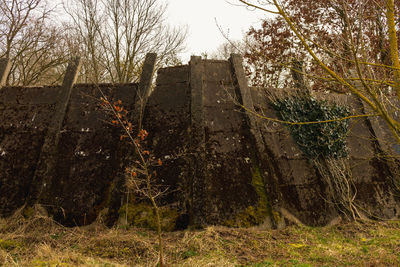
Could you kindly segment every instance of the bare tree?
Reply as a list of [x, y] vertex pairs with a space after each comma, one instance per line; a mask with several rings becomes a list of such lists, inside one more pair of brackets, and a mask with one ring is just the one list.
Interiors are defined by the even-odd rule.
[[106, 81], [117, 83], [133, 82], [138, 79], [143, 61], [146, 53], [156, 51], [158, 55], [158, 66], [176, 61], [176, 55], [183, 50], [186, 36], [186, 29], [171, 28], [165, 22], [165, 14], [167, 6], [156, 0], [66, 0], [63, 6], [70, 16], [75, 29], [74, 33], [81, 42], [81, 52], [88, 60], [84, 67], [86, 80], [95, 82]]
[[61, 78], [61, 66], [67, 61], [68, 55], [66, 49], [64, 36], [56, 25], [52, 25], [50, 19], [53, 12], [45, 0], [4, 0], [0, 2], [0, 57], [4, 57], [10, 59], [12, 63], [10, 75], [7, 80], [7, 84], [24, 85], [30, 85], [39, 84], [45, 81], [47, 84], [58, 82]]
[[97, 0], [80, 0], [78, 1], [74, 1], [64, 2], [63, 4], [66, 11], [70, 16], [72, 26], [69, 34], [71, 37], [71, 41], [75, 43], [70, 45], [73, 46], [75, 44], [79, 54], [81, 54], [83, 58], [83, 62], [81, 78], [88, 82], [88, 81], [98, 83], [101, 75], [100, 74], [99, 64], [101, 55], [100, 48], [97, 44], [100, 43], [98, 31], [99, 33], [100, 18], [103, 16], [98, 9], [99, 1]]
[[227, 41], [218, 46], [216, 50], [210, 53], [209, 57], [214, 59], [218, 59], [225, 60], [229, 58], [232, 53], [237, 54], [244, 54], [246, 43], [246, 41], [235, 40], [235, 41], [227, 39]]

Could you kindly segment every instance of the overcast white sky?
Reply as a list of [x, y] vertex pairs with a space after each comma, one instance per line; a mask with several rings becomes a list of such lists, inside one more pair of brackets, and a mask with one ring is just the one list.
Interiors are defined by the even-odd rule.
[[[184, 65], [189, 61], [191, 55], [201, 55], [202, 52], [212, 53], [222, 44], [226, 41], [218, 28], [217, 23], [222, 31], [228, 36], [230, 40], [242, 40], [245, 32], [252, 26], [259, 26], [262, 19], [269, 15], [261, 10], [250, 10], [241, 4], [236, 0], [160, 0], [168, 4], [166, 17], [170, 26], [188, 26], [188, 33], [186, 45], [186, 52], [180, 55]], [[63, 0], [47, 0], [53, 3], [61, 3]], [[66, 16], [61, 4], [59, 4], [60, 12]]]
[[268, 15], [261, 11], [251, 11], [242, 6], [236, 6], [231, 4], [238, 4], [238, 0], [165, 0], [168, 4], [168, 22], [173, 26], [188, 25], [187, 51], [182, 56], [183, 63], [187, 62], [191, 55], [199, 55], [203, 52], [214, 52], [220, 44], [224, 43], [225, 39], [218, 28], [216, 21], [223, 31], [227, 34], [231, 40], [240, 40], [245, 32], [253, 25], [256, 26], [260, 25], [260, 20]]

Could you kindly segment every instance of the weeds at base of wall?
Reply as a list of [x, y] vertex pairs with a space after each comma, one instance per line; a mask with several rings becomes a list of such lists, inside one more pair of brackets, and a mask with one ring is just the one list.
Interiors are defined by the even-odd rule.
[[[127, 223], [130, 227], [139, 228], [146, 228], [152, 230], [157, 231], [157, 219], [153, 209], [152, 205], [144, 202], [140, 203], [129, 203], [122, 206], [119, 211], [120, 219], [125, 220], [127, 217]], [[161, 222], [161, 231], [168, 232], [176, 230], [176, 222], [179, 215], [177, 210], [172, 208], [166, 207], [159, 207], [160, 211]]]
[[[372, 222], [366, 223], [339, 224], [332, 227], [306, 227], [292, 226], [279, 230], [270, 230], [218, 227], [208, 227], [203, 230], [167, 232], [163, 234], [166, 249], [165, 258], [173, 266], [249, 266], [371, 266], [398, 266], [400, 262], [400, 222]], [[67, 267], [80, 266], [156, 266], [158, 254], [157, 233], [148, 229], [136, 228], [125, 229], [109, 228], [97, 223], [88, 226], [67, 228], [56, 223], [50, 218], [34, 215], [29, 220], [21, 214], [10, 219], [0, 219], [0, 266], [63, 266]]]

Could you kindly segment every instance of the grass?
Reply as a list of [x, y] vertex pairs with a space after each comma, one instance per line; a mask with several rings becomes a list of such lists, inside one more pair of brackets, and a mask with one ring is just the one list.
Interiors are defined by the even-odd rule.
[[[400, 222], [357, 223], [342, 224], [331, 227], [311, 227], [291, 226], [281, 230], [269, 230], [215, 227], [209, 227], [203, 230], [170, 232], [163, 235], [167, 263], [173, 266], [241, 266], [245, 267], [290, 266], [304, 267], [309, 266], [400, 266]], [[0, 266], [155, 266], [158, 256], [156, 232], [144, 229], [109, 229], [98, 223], [83, 227], [66, 228], [45, 217], [37, 216], [27, 220], [20, 216], [16, 215], [12, 218], [0, 220]]]

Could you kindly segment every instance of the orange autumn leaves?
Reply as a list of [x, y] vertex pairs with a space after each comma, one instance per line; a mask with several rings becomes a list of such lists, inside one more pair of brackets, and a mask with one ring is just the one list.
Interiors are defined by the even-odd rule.
[[101, 106], [108, 110], [110, 109], [114, 112], [115, 118], [116, 119], [110, 120], [112, 124], [117, 126], [121, 124], [130, 132], [132, 132], [132, 123], [128, 121], [127, 117], [128, 111], [122, 106], [122, 102], [121, 100], [115, 101], [115, 102], [111, 104], [106, 98], [102, 97], [100, 98], [101, 102]]
[[[112, 103], [104, 97], [101, 97], [101, 106], [107, 110], [113, 112], [113, 118], [110, 123], [114, 126], [121, 127], [124, 129], [124, 133], [120, 137], [120, 141], [127, 139], [129, 140], [129, 144], [134, 145], [141, 157], [145, 162], [136, 161], [136, 164], [140, 167], [144, 164], [151, 166], [162, 166], [163, 164], [162, 159], [156, 159], [152, 157], [150, 151], [143, 148], [143, 143], [149, 134], [145, 129], [141, 129], [136, 133], [134, 133], [134, 128], [133, 123], [129, 120], [128, 113], [127, 109], [121, 104], [123, 104], [121, 100], [118, 100]], [[126, 168], [126, 172], [134, 178], [138, 176], [138, 173], [141, 173], [140, 168], [131, 168]]]

